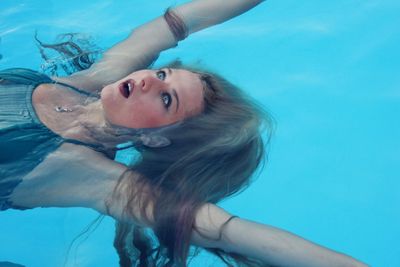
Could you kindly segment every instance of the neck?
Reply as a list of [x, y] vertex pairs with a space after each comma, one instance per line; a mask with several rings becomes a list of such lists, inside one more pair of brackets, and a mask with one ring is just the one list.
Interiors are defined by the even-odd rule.
[[86, 143], [103, 145], [106, 147], [114, 147], [118, 144], [124, 140], [119, 140], [116, 136], [112, 134], [112, 126], [109, 124], [104, 116], [103, 107], [100, 100], [97, 100], [84, 105], [76, 106], [71, 114], [67, 114], [72, 118], [66, 125], [63, 130], [62, 135], [67, 138], [78, 140]]
[[100, 129], [105, 129], [109, 126], [104, 116], [103, 109], [102, 105], [100, 100], [98, 100], [85, 105], [80, 107], [77, 112], [76, 119], [77, 124], [79, 125], [81, 129], [85, 129], [87, 131], [82, 131], [82, 135], [81, 138], [86, 139], [97, 139], [92, 136], [91, 131], [100, 131]]

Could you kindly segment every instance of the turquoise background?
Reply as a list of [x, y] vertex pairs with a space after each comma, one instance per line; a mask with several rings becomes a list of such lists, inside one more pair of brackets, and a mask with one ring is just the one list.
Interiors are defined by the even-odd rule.
[[[277, 121], [277, 129], [272, 140], [268, 163], [256, 181], [244, 192], [222, 203], [223, 207], [242, 217], [285, 229], [320, 244], [353, 256], [374, 266], [400, 266], [400, 213], [399, 209], [400, 199], [400, 119], [400, 2], [396, 0], [370, 0], [304, 1], [285, 0], [281, 1], [267, 1], [244, 15], [191, 36], [176, 48], [163, 53], [158, 62], [162, 64], [178, 57], [186, 63], [200, 63], [224, 75], [241, 87], [269, 109]], [[0, 68], [17, 67], [40, 68], [41, 59], [33, 37], [36, 29], [42, 40], [52, 42], [58, 33], [79, 32], [91, 34], [102, 48], [106, 48], [127, 36], [132, 28], [161, 14], [168, 6], [186, 2], [169, 0], [105, 1], [35, 1], [1, 0], [0, 5]], [[117, 257], [112, 247], [114, 226], [112, 219], [106, 218], [93, 233], [85, 235], [74, 243], [68, 256], [67, 251], [73, 240], [98, 214], [85, 209], [52, 209], [33, 209], [23, 212], [11, 210], [0, 213], [0, 261], [10, 261], [34, 267], [77, 266], [82, 267], [91, 266], [102, 267], [117, 266]], [[193, 261], [193, 266], [224, 266], [217, 261], [204, 255]]]

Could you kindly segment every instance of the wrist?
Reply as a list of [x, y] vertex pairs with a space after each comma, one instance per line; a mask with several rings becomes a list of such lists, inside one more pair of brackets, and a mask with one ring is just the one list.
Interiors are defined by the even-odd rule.
[[197, 245], [204, 247], [208, 247], [219, 248], [225, 250], [226, 244], [226, 239], [224, 233], [224, 228], [233, 220], [232, 215], [215, 205], [211, 204], [204, 204], [197, 212], [195, 218], [195, 223], [193, 229], [192, 241]]

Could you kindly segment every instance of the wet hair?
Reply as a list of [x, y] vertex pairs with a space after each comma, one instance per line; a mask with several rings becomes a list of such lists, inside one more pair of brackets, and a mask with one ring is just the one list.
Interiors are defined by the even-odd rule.
[[[159, 241], [159, 246], [155, 247], [151, 237], [147, 236], [143, 228], [123, 223], [117, 223], [117, 231], [115, 245], [121, 259], [121, 266], [137, 266], [157, 266], [161, 262], [167, 266], [185, 266], [189, 252], [191, 234], [194, 229], [195, 212], [205, 203], [214, 203], [241, 191], [249, 185], [257, 168], [262, 164], [265, 157], [265, 145], [268, 141], [272, 127], [272, 120], [263, 109], [232, 84], [217, 74], [175, 64], [171, 67], [186, 69], [198, 74], [203, 84], [204, 92], [204, 109], [200, 114], [187, 118], [176, 127], [171, 127], [162, 133], [172, 143], [168, 146], [155, 148], [144, 146], [137, 147], [141, 154], [140, 160], [130, 167], [134, 172], [126, 172], [121, 180], [121, 185], [131, 187], [130, 190], [124, 189], [130, 196], [125, 212], [134, 217], [134, 208], [140, 200], [141, 204], [141, 215], [145, 219], [148, 205], [153, 205], [153, 230]], [[262, 266], [255, 261], [240, 256], [226, 253], [218, 249], [207, 249], [217, 255], [229, 265], [233, 262], [242, 263], [246, 266]], [[131, 257], [129, 255], [130, 247], [136, 247], [140, 252]], [[263, 128], [267, 130], [264, 139], [260, 136]], [[136, 180], [139, 173], [139, 182]]]
[[87, 69], [99, 58], [103, 50], [95, 44], [91, 36], [78, 33], [58, 34], [54, 43], [47, 43], [39, 39], [37, 31], [34, 36], [41, 56], [44, 61], [41, 66], [41, 71], [51, 76], [69, 75], [76, 72]]
[[[120, 267], [141, 266], [186, 266], [190, 249], [190, 239], [193, 230], [201, 234], [195, 227], [195, 214], [201, 206], [207, 203], [216, 203], [245, 189], [251, 182], [257, 169], [261, 166], [266, 158], [265, 148], [269, 141], [273, 126], [273, 120], [258, 104], [245, 95], [235, 86], [217, 74], [180, 64], [176, 62], [168, 67], [185, 69], [198, 74], [204, 89], [204, 110], [199, 114], [185, 119], [174, 127], [164, 127], [161, 136], [171, 142], [166, 146], [148, 146], [135, 140], [136, 149], [140, 152], [140, 159], [129, 168], [133, 170], [124, 173], [114, 191], [116, 198], [119, 192], [124, 192], [128, 200], [124, 212], [133, 218], [139, 202], [141, 219], [150, 222], [157, 241], [144, 227], [124, 222], [117, 222], [114, 244], [120, 259]], [[72, 57], [71, 61], [67, 59], [62, 63], [68, 62], [68, 73], [87, 68], [93, 63], [89, 49], [83, 49], [71, 39], [67, 41], [53, 45], [40, 42], [42, 56], [46, 60], [44, 49], [53, 49], [64, 57]], [[259, 262], [233, 253], [228, 253], [216, 248], [206, 249], [215, 254], [229, 266], [266, 266]], [[152, 206], [151, 219], [148, 215], [148, 208]], [[76, 35], [64, 35], [72, 38]], [[221, 236], [225, 227], [221, 227]]]

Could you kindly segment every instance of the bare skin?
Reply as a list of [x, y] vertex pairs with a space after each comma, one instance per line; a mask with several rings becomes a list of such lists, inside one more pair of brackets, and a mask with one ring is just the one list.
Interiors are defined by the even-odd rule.
[[[119, 125], [125, 125], [125, 121], [116, 121], [120, 117], [114, 118], [112, 110], [106, 111], [101, 109], [112, 102], [112, 95], [120, 88], [111, 86], [116, 81], [122, 80], [134, 70], [138, 70], [150, 64], [160, 51], [176, 46], [176, 41], [162, 17], [158, 18], [134, 30], [133, 34], [106, 52], [102, 60], [87, 70], [68, 77], [55, 79], [80, 88], [84, 88], [90, 92], [97, 92], [106, 85], [110, 85], [109, 89], [105, 88], [103, 104], [95, 101], [85, 106], [86, 97], [82, 97], [60, 85], [43, 85], [36, 89], [32, 99], [40, 118], [49, 128], [63, 136], [83, 140], [90, 139], [77, 123], [88, 122], [103, 125], [109, 120]], [[10, 199], [16, 205], [26, 207], [86, 207], [111, 216], [116, 219], [141, 224], [147, 224], [139, 214], [135, 214], [136, 220], [126, 217], [122, 211], [127, 204], [123, 193], [121, 198], [113, 198], [113, 192], [119, 177], [126, 169], [124, 165], [116, 163], [88, 147], [65, 143], [52, 153], [31, 172], [15, 190]], [[214, 247], [258, 259], [267, 264], [279, 266], [292, 266], [339, 267], [348, 266], [361, 267], [367, 265], [346, 255], [327, 249], [280, 229], [238, 218], [233, 219], [224, 229], [220, 240], [221, 227], [230, 218], [230, 214], [214, 205], [206, 204], [196, 214], [195, 227], [200, 233], [193, 231], [192, 240], [193, 244], [205, 247]], [[178, 7], [174, 10], [180, 15], [188, 28], [188, 34], [227, 20], [244, 12], [259, 4], [260, 0], [197, 0]], [[195, 96], [187, 106], [183, 105], [183, 110], [176, 113], [176, 117], [166, 116], [164, 121], [157, 117], [157, 121], [151, 120], [150, 123], [170, 123], [181, 118], [188, 113], [195, 113], [203, 106]], [[71, 116], [75, 112], [67, 113], [57, 113], [54, 109], [54, 105], [63, 105], [75, 108], [81, 116]], [[153, 100], [159, 105], [167, 101], [158, 93]], [[147, 82], [165, 82], [169, 81], [160, 79]], [[172, 89], [180, 90], [178, 85], [173, 85]], [[111, 99], [109, 103], [107, 96], [110, 92]], [[136, 82], [141, 79], [130, 77]], [[144, 89], [146, 84], [138, 83]], [[140, 210], [139, 205], [134, 211]], [[177, 108], [172, 104], [172, 110]], [[149, 207], [149, 214], [153, 213]], [[154, 91], [161, 88], [157, 86]]]
[[[104, 87], [100, 95], [100, 100], [91, 99], [84, 95], [80, 94], [61, 84], [43, 84], [38, 86], [33, 93], [32, 101], [37, 114], [41, 121], [54, 132], [65, 138], [70, 138], [92, 143], [96, 143], [87, 132], [83, 125], [87, 124], [103, 126], [114, 125], [137, 129], [159, 127], [174, 123], [201, 112], [203, 105], [203, 86], [198, 75], [186, 70], [168, 68], [160, 70], [142, 70], [134, 72], [111, 84]], [[71, 112], [57, 112], [54, 108], [58, 106], [65, 107], [71, 110]], [[125, 140], [116, 139], [111, 145], [115, 145]]]
[[201, 112], [203, 105], [203, 87], [198, 75], [187, 70], [166, 68], [159, 70], [145, 70], [137, 71], [118, 81], [103, 88], [101, 95], [101, 101], [106, 119], [113, 124], [130, 128], [150, 128], [164, 126], [182, 120], [188, 116], [194, 115]]
[[[118, 182], [118, 178], [126, 169], [125, 165], [113, 163], [101, 154], [83, 146], [78, 146], [71, 144], [64, 144], [57, 152], [50, 155], [46, 162], [39, 165], [15, 191], [11, 200], [17, 205], [27, 207], [86, 207], [111, 216], [117, 220], [131, 222], [137, 224], [151, 227], [151, 223], [141, 217], [139, 202], [138, 206], [134, 207], [134, 218], [126, 216], [123, 212], [127, 200], [123, 191], [118, 192], [114, 195], [114, 188]], [[236, 218], [231, 221], [223, 229], [222, 225], [230, 218], [231, 214], [213, 204], [207, 204], [200, 208], [196, 215], [195, 224], [196, 231], [192, 233], [192, 243], [198, 246], [219, 248], [229, 252], [235, 252], [249, 257], [258, 259], [273, 266], [302, 267], [363, 267], [367, 265], [347, 255], [325, 248], [293, 234], [275, 227], [250, 221], [240, 218]], [[151, 203], [147, 210], [147, 218], [152, 218]], [[62, 175], [43, 175], [43, 171], [52, 172]], [[85, 157], [90, 157], [92, 161], [85, 161]], [[74, 168], [74, 172], [69, 171], [72, 165]], [[85, 176], [75, 175], [84, 172]], [[82, 181], [82, 177], [88, 178]], [[67, 166], [66, 161], [70, 162]], [[222, 229], [221, 238], [219, 238]]]

